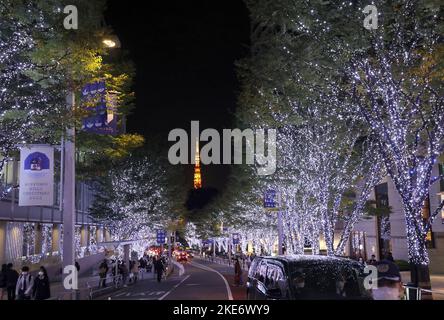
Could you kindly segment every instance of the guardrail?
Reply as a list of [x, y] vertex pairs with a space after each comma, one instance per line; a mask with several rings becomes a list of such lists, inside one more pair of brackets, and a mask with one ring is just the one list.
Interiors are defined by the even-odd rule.
[[405, 300], [422, 300], [423, 298], [423, 292], [432, 296], [434, 295], [441, 296], [444, 298], [444, 292], [440, 291], [427, 289], [416, 287], [411, 286], [404, 284], [403, 287], [405, 291]]
[[[217, 256], [215, 257], [211, 256], [213, 255], [209, 255], [201, 256], [200, 254], [200, 258], [205, 259], [203, 260], [209, 261], [220, 264], [222, 264], [234, 267], [235, 259], [234, 255], [231, 260], [227, 258]], [[246, 260], [242, 259], [239, 259], [240, 264], [242, 269], [246, 271], [250, 270], [249, 269], [249, 266]]]
[[[100, 295], [120, 289], [126, 286], [133, 285], [138, 281], [143, 280], [146, 276], [147, 272], [140, 270], [135, 278], [130, 276], [130, 273], [124, 280], [121, 274], [115, 276], [109, 275], [105, 278], [97, 278], [87, 281], [84, 287], [71, 291], [67, 291], [62, 293], [55, 297], [51, 298], [47, 300], [72, 300], [74, 294], [76, 300], [85, 299], [91, 300]], [[103, 280], [105, 280], [106, 286], [103, 286]]]

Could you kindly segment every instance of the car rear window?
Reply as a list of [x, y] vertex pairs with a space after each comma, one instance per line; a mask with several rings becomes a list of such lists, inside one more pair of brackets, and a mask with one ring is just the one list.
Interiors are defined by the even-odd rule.
[[331, 261], [313, 261], [295, 262], [291, 264], [290, 273], [290, 285], [292, 286], [296, 299], [357, 299], [361, 297], [358, 281], [357, 273], [351, 265], [337, 260]]

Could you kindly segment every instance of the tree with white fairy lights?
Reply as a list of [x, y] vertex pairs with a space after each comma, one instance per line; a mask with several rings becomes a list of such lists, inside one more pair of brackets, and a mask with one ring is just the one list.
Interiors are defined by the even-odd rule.
[[[279, 136], [280, 156], [278, 163], [279, 171], [285, 179], [282, 183], [291, 183], [292, 187], [285, 204], [293, 213], [293, 221], [298, 221], [299, 232], [302, 236], [299, 241], [299, 252], [306, 236], [314, 246], [314, 252], [318, 252], [317, 245], [320, 233], [324, 236], [328, 255], [342, 255], [354, 225], [364, 214], [365, 205], [370, 197], [370, 192], [377, 183], [381, 177], [381, 164], [375, 156], [374, 143], [370, 137], [362, 136], [363, 132], [359, 127], [354, 127], [352, 120], [348, 121], [345, 129], [340, 121], [335, 121], [334, 114], [329, 114], [327, 120], [323, 117], [317, 108], [310, 108], [311, 116], [305, 115], [305, 123], [297, 127], [292, 126], [284, 128]], [[341, 231], [339, 243], [334, 246], [334, 234], [339, 221], [343, 222], [344, 227]], [[348, 202], [346, 196], [351, 193], [353, 197]]]
[[44, 68], [33, 61], [32, 54], [36, 49], [37, 44], [34, 35], [38, 33], [51, 32], [41, 11], [34, 8], [30, 2], [22, 8], [28, 11], [29, 17], [20, 19], [8, 1], [0, 5], [0, 86], [0, 173], [11, 152], [16, 148], [16, 144], [33, 142], [37, 139], [41, 142], [50, 141], [55, 136], [60, 124], [53, 120], [63, 115], [64, 106], [59, 102], [63, 100], [63, 89], [56, 83], [60, 76], [56, 71], [50, 76]]
[[135, 240], [144, 239], [151, 236], [155, 233], [156, 228], [163, 228], [167, 225], [169, 214], [168, 205], [165, 189], [166, 185], [165, 178], [165, 171], [156, 160], [146, 157], [140, 158], [134, 157], [130, 157], [111, 170], [107, 176], [95, 183], [95, 187], [98, 192], [94, 203], [91, 209], [91, 214], [96, 218], [107, 223], [111, 230], [114, 237], [118, 240]]
[[426, 246], [426, 237], [434, 219], [442, 209], [443, 203], [438, 204], [437, 209], [427, 217], [422, 217], [422, 209], [429, 193], [430, 186], [441, 178], [432, 176], [432, 170], [443, 150], [444, 130], [442, 79], [443, 70], [442, 65], [443, 50], [442, 39], [443, 24], [441, 3], [435, 0], [373, 1], [379, 13], [377, 29], [369, 30], [363, 27], [365, 1], [335, 3], [331, 1], [291, 1], [281, 0], [270, 4], [249, 2], [253, 15], [257, 20], [255, 35], [260, 39], [265, 37], [273, 40], [259, 42], [259, 49], [274, 57], [274, 61], [264, 65], [278, 65], [277, 70], [284, 70], [285, 76], [281, 76], [274, 82], [268, 72], [253, 70], [263, 80], [273, 84], [274, 90], [268, 90], [268, 97], [290, 92], [293, 83], [297, 83], [304, 94], [308, 92], [317, 94], [322, 100], [328, 100], [331, 106], [357, 117], [366, 124], [377, 146], [378, 153], [402, 200], [406, 225], [409, 259], [414, 267], [412, 277], [415, 283], [428, 282], [427, 268], [429, 261]]

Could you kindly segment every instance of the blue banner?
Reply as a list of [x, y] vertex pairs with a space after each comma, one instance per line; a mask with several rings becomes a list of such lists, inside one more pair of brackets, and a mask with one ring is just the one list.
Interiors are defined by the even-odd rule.
[[117, 119], [115, 111], [117, 103], [115, 95], [106, 92], [106, 83], [102, 81], [97, 82], [85, 85], [82, 91], [82, 101], [84, 108], [93, 115], [84, 118], [82, 122], [82, 130], [93, 133], [100, 134], [108, 134], [112, 135], [117, 134]]
[[276, 190], [268, 189], [264, 194], [264, 208], [276, 208], [278, 207], [278, 203], [277, 194]]

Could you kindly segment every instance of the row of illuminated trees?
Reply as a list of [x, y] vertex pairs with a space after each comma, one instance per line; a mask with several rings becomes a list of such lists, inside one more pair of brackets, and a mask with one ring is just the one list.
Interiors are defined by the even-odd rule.
[[[365, 0], [337, 4], [331, 1], [245, 1], [251, 14], [252, 32], [251, 55], [239, 63], [242, 86], [238, 115], [245, 127], [277, 128], [277, 172], [272, 176], [262, 177], [236, 172], [234, 181], [243, 175], [248, 184], [232, 183], [233, 189], [244, 190], [244, 194], [235, 192], [225, 200], [220, 219], [231, 220], [246, 236], [257, 228], [264, 231], [276, 227], [276, 221], [269, 219], [257, 201], [266, 187], [280, 190], [285, 199], [284, 227], [288, 246], [292, 252], [302, 253], [305, 238], [316, 244], [323, 237], [329, 255], [342, 254], [353, 227], [366, 212], [371, 192], [384, 176], [390, 176], [400, 196], [405, 219], [409, 259], [420, 279], [427, 278], [428, 256], [425, 239], [434, 219], [442, 209], [442, 203], [426, 218], [421, 213], [431, 185], [443, 177], [432, 175], [432, 168], [438, 162], [444, 147], [444, 107], [442, 81], [443, 77], [442, 9], [438, 1], [374, 1], [379, 13], [378, 29], [369, 31], [363, 27]], [[338, 243], [334, 241], [334, 233], [339, 221], [343, 226]]]

